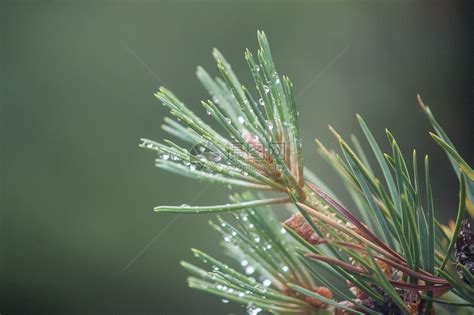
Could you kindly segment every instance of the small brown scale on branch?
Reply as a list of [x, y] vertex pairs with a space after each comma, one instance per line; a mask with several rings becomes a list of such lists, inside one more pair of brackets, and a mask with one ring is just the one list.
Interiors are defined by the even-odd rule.
[[256, 138], [247, 130], [243, 128], [242, 133], [244, 138], [250, 146], [254, 148], [254, 149], [260, 156], [262, 158], [266, 161], [267, 165], [261, 163], [252, 157], [248, 157], [248, 162], [254, 167], [262, 174], [278, 181], [281, 176], [281, 172], [277, 168], [275, 163], [268, 152], [265, 149], [261, 142]]
[[[313, 292], [328, 299], [332, 299], [333, 298], [333, 294], [332, 293], [328, 288], [324, 287], [317, 287], [311, 290], [313, 291]], [[306, 296], [304, 299], [306, 302], [318, 308], [325, 308], [329, 305], [315, 298]]]
[[294, 231], [300, 236], [311, 244], [315, 245], [321, 243], [322, 239], [316, 234], [310, 224], [306, 220], [300, 213], [294, 214], [288, 219], [283, 223]]
[[[286, 184], [282, 181], [288, 180], [283, 176], [281, 166], [273, 160], [269, 151], [267, 150], [283, 149], [280, 147], [276, 148], [272, 147], [265, 148], [259, 138], [251, 134], [245, 127], [242, 131], [242, 135], [249, 146], [251, 146], [264, 161], [260, 161], [251, 156], [246, 153], [247, 162], [261, 174], [272, 179], [276, 182]], [[307, 197], [302, 185], [297, 184], [287, 188], [287, 193], [293, 193], [297, 196], [299, 201], [303, 202]], [[287, 153], [284, 156], [284, 162], [291, 168], [289, 163]], [[273, 145], [279, 144], [285, 147], [284, 142], [279, 141]]]
[[[294, 231], [300, 236], [308, 242], [313, 245], [317, 245], [325, 243], [332, 238], [331, 237], [326, 228], [317, 222], [313, 220], [314, 223], [323, 234], [324, 238], [317, 235], [310, 224], [306, 220], [301, 213], [294, 214], [283, 223]], [[335, 232], [344, 240], [352, 243], [359, 244], [361, 243], [349, 238], [346, 234], [340, 231]], [[358, 233], [354, 225], [349, 222], [345, 225]], [[327, 215], [334, 218], [335, 214], [333, 213]], [[342, 223], [340, 220], [337, 222]]]
[[[310, 304], [317, 309], [323, 309], [328, 307], [328, 304], [321, 301], [317, 299], [312, 297], [306, 296], [303, 294], [288, 288], [287, 288], [282, 292], [285, 294], [289, 296], [295, 297], [303, 300]], [[333, 299], [333, 295], [331, 290], [325, 287], [316, 287], [312, 288], [307, 289], [319, 295], [328, 299]]]

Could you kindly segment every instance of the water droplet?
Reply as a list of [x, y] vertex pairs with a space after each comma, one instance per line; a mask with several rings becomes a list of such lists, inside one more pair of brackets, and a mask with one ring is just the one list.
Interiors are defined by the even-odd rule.
[[196, 170], [196, 166], [192, 164], [190, 166], [189, 164], [189, 169], [192, 171]]
[[247, 308], [247, 314], [250, 315], [256, 315], [258, 314], [263, 310], [259, 307], [257, 307], [250, 305]]
[[145, 147], [151, 149], [155, 149], [155, 150], [159, 148], [153, 143], [146, 141], [148, 140], [143, 140], [143, 141], [140, 145], [141, 147]]
[[281, 234], [286, 234], [287, 233], [286, 229], [282, 227], [280, 231]]
[[250, 223], [252, 224], [249, 224], [249, 228], [252, 228], [250, 229], [254, 228], [254, 224]]
[[259, 236], [258, 236], [254, 238], [254, 241], [257, 243], [261, 242], [259, 241], [261, 240]]
[[266, 105], [264, 103], [264, 102], [262, 98], [259, 98], [259, 104], [262, 106]]
[[229, 124], [231, 124], [231, 119], [229, 118], [225, 118], [226, 122]]
[[186, 207], [190, 207], [190, 205], [188, 204], [181, 204], [180, 207], [184, 207], [182, 208]]
[[229, 300], [223, 299], [222, 298], [222, 303], [226, 304], [229, 303]]
[[212, 114], [212, 113], [209, 109], [207, 110], [206, 111], [207, 115], [211, 116]]
[[240, 116], [239, 115], [238, 120], [241, 124], [244, 124], [245, 120], [244, 117]]
[[245, 295], [243, 292], [239, 292], [238, 295], [240, 297], [244, 297]]
[[254, 273], [255, 271], [255, 267], [254, 267], [250, 265], [245, 268], [245, 273], [248, 275], [250, 275]]
[[166, 160], [168, 160], [170, 157], [170, 155], [166, 154], [162, 154], [161, 157], [161, 159]]
[[265, 94], [268, 94], [270, 90], [268, 86], [267, 85], [263, 85], [264, 90]]
[[220, 285], [218, 285], [215, 287], [219, 290], [222, 290], [222, 285], [218, 284]]
[[[207, 161], [207, 157], [204, 155], [197, 155], [199, 156], [195, 156], [200, 160], [198, 161], [205, 162]], [[201, 164], [200, 166], [202, 166]]]
[[277, 84], [281, 83], [280, 82], [280, 80], [278, 77], [275, 82]]
[[210, 156], [210, 160], [214, 162], [218, 162], [221, 161], [222, 158], [219, 154], [215, 153], [211, 153]]
[[172, 157], [171, 155], [171, 160], [175, 161], [179, 161], [181, 159], [177, 156], [173, 155]]
[[233, 293], [234, 291], [234, 289], [230, 288], [226, 291], [229, 293]]
[[258, 65], [257, 66], [256, 64], [255, 69], [258, 73], [260, 70], [260, 66]]
[[231, 234], [232, 236], [236, 236], [238, 234], [234, 231], [232, 231]]
[[267, 128], [268, 126], [269, 130], [272, 130], [273, 128], [273, 123], [270, 121], [265, 122], [267, 123]]
[[241, 262], [241, 266], [245, 267], [250, 263], [246, 260], [242, 260]]
[[288, 266], [283, 266], [282, 269], [283, 272], [288, 272], [289, 270]]
[[262, 282], [265, 287], [269, 287], [272, 283], [271, 280], [267, 279], [264, 279], [263, 282]]
[[231, 237], [227, 236], [225, 237], [224, 238], [225, 243], [226, 242], [230, 242], [230, 238]]
[[272, 248], [271, 244], [268, 244], [266, 247], [266, 249], [271, 249]]

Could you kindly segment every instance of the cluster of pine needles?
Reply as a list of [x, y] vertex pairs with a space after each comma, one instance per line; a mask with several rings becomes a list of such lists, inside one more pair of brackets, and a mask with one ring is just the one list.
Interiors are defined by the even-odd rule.
[[[437, 221], [431, 186], [429, 158], [420, 159], [415, 150], [410, 157], [404, 156], [394, 136], [386, 129], [386, 135], [392, 151], [384, 154], [365, 121], [357, 115], [368, 149], [364, 150], [355, 135], [348, 140], [330, 128], [341, 146], [337, 152], [329, 149], [316, 139], [318, 151], [339, 176], [354, 204], [355, 209], [347, 209], [321, 179], [303, 166], [302, 146], [292, 82], [288, 78], [277, 73], [265, 33], [258, 32], [259, 49], [255, 57], [248, 49], [244, 54], [256, 87], [253, 93], [243, 86], [222, 54], [215, 49], [213, 53], [221, 77], [213, 78], [202, 68], [197, 68], [197, 76], [212, 97], [201, 104], [209, 117], [219, 125], [218, 129], [212, 127], [187, 107], [169, 90], [162, 88], [155, 95], [170, 111], [172, 118], [166, 118], [163, 128], [178, 139], [181, 145], [166, 139], [161, 143], [142, 138], [141, 147], [157, 152], [156, 166], [181, 175], [208, 182], [241, 187], [247, 192], [230, 195], [230, 203], [208, 206], [158, 206], [155, 211], [192, 214], [232, 212], [225, 221], [219, 214], [211, 226], [224, 237], [222, 244], [226, 252], [238, 262], [235, 268], [194, 248], [194, 253], [207, 269], [182, 261], [182, 266], [190, 272], [189, 286], [220, 297], [224, 303], [231, 301], [244, 305], [249, 314], [265, 313], [282, 314], [434, 314], [435, 308], [452, 307], [458, 309], [474, 307], [474, 247], [472, 233], [464, 213], [474, 214], [474, 171], [460, 155], [427, 106], [418, 98], [421, 108], [433, 126], [432, 138], [447, 154], [459, 181], [459, 205], [455, 222], [448, 227]], [[275, 205], [285, 205], [289, 212], [287, 221], [281, 222], [275, 214]], [[367, 157], [373, 154], [381, 179], [377, 176]]]

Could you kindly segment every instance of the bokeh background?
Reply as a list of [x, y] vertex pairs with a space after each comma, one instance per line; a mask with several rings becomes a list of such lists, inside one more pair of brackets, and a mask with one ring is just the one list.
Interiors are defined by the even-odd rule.
[[103, 1], [4, 1], [0, 3], [1, 25], [1, 114], [2, 140], [1, 163], [0, 314], [216, 314], [243, 313], [243, 309], [186, 287], [186, 274], [179, 265], [180, 259], [194, 260], [188, 248], [197, 247], [223, 259], [216, 233], [208, 227], [210, 215], [178, 216], [152, 213], [153, 205], [208, 204], [226, 202], [227, 189], [168, 174], [155, 168], [153, 155], [138, 148], [140, 136], [160, 140], [166, 136], [159, 126], [167, 112], [152, 95], [161, 84], [169, 87], [192, 108], [203, 113], [198, 103], [207, 96], [194, 74], [197, 64], [217, 74], [210, 52], [214, 46], [222, 51], [245, 83], [250, 81], [243, 55], [244, 48], [257, 49], [256, 29], [267, 32], [278, 69], [294, 81], [301, 115], [305, 162], [340, 194], [345, 193], [333, 173], [316, 153], [314, 143], [315, 136], [333, 148], [337, 145], [326, 128], [329, 122], [344, 135], [360, 134], [354, 114], [362, 114], [380, 140], [384, 141], [384, 127], [392, 130], [407, 155], [415, 146], [420, 154], [431, 154], [437, 213], [446, 221], [456, 212], [457, 182], [445, 155], [428, 137], [429, 125], [416, 103], [416, 93], [421, 93], [466, 159], [473, 162], [473, 39], [472, 6], [467, 2], [389, 1]]

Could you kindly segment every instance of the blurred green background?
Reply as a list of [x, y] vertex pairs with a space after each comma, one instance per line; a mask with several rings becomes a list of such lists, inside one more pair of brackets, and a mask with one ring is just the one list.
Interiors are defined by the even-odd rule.
[[431, 129], [416, 103], [416, 93], [421, 93], [466, 159], [473, 162], [472, 95], [473, 58], [471, 5], [466, 2], [384, 1], [130, 1], [3, 1], [0, 5], [1, 22], [2, 168], [2, 202], [0, 251], [0, 313], [5, 314], [217, 314], [242, 313], [245, 309], [221, 303], [217, 298], [186, 288], [186, 274], [178, 264], [181, 259], [194, 260], [188, 248], [197, 247], [221, 258], [217, 235], [206, 223], [212, 216], [178, 216], [152, 213], [153, 205], [208, 204], [226, 202], [227, 189], [175, 176], [154, 168], [153, 155], [138, 148], [140, 136], [161, 140], [165, 135], [160, 126], [167, 110], [152, 96], [161, 84], [167, 86], [192, 108], [203, 113], [198, 101], [208, 97], [194, 75], [197, 64], [217, 74], [210, 52], [214, 46], [222, 51], [245, 83], [250, 81], [243, 54], [244, 48], [256, 49], [256, 29], [263, 29], [267, 33], [279, 71], [294, 80], [300, 112], [306, 163], [338, 192], [343, 193], [337, 179], [315, 151], [314, 138], [337, 147], [326, 127], [329, 122], [342, 134], [359, 133], [354, 113], [362, 114], [380, 140], [384, 140], [384, 128], [391, 129], [407, 154], [414, 147], [432, 157], [434, 188], [438, 212], [445, 220], [456, 212], [457, 183], [446, 158], [426, 133]]

